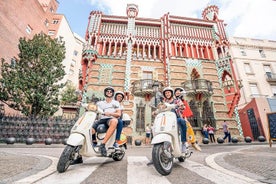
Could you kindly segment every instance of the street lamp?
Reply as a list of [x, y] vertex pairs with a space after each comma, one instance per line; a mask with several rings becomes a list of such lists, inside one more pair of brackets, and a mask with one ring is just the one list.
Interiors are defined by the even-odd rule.
[[159, 89], [160, 83], [159, 81], [154, 81], [152, 85], [153, 91], [155, 94], [155, 107], [157, 107], [157, 101]]

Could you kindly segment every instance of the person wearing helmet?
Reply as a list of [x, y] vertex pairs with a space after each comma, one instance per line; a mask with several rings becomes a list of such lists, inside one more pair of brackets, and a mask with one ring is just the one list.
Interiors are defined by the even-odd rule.
[[202, 151], [201, 150], [200, 146], [196, 143], [196, 140], [194, 132], [192, 127], [190, 123], [187, 119], [189, 117], [193, 116], [193, 112], [192, 112], [188, 103], [184, 98], [184, 95], [186, 95], [186, 93], [184, 89], [180, 87], [176, 87], [174, 91], [175, 98], [181, 100], [183, 103], [185, 107], [180, 114], [182, 117], [183, 118], [185, 119], [187, 128], [188, 142], [189, 143], [192, 145], [195, 150], [200, 151]]
[[[104, 113], [101, 115], [100, 120], [94, 123], [92, 127], [92, 137], [95, 137], [95, 135], [97, 128], [99, 124], [104, 124], [108, 126], [108, 131], [107, 129], [106, 135], [103, 140], [101, 146], [100, 144], [99, 149], [100, 151], [102, 156], [107, 156], [107, 152], [105, 147], [105, 143], [107, 142], [114, 132], [116, 128], [118, 123], [118, 119], [121, 115], [121, 111], [119, 102], [113, 99], [115, 90], [111, 87], [108, 87], [104, 89], [104, 92], [105, 100], [97, 102], [97, 106], [102, 109]], [[95, 144], [95, 140], [93, 138], [93, 144]]]
[[164, 102], [172, 104], [177, 104], [178, 106], [178, 108], [173, 110], [176, 113], [178, 126], [180, 127], [181, 138], [182, 146], [182, 152], [185, 153], [186, 153], [187, 149], [186, 151], [186, 123], [184, 119], [182, 118], [181, 117], [178, 112], [179, 112], [179, 109], [184, 109], [184, 105], [181, 100], [178, 100], [174, 98], [174, 91], [171, 87], [167, 87], [163, 89]]
[[114, 99], [120, 103], [121, 114], [122, 114], [118, 119], [117, 129], [116, 133], [115, 142], [113, 146], [116, 148], [120, 147], [119, 146], [120, 139], [123, 127], [123, 122], [122, 117], [123, 113], [122, 113], [124, 106], [123, 108], [122, 101], [124, 100], [124, 96], [125, 96], [123, 92], [121, 91], [117, 91], [115, 94]]

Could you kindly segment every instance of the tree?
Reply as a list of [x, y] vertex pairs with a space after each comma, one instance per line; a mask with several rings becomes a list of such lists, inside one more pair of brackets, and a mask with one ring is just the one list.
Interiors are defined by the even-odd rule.
[[64, 67], [62, 62], [65, 57], [65, 48], [64, 43], [60, 40], [52, 38], [42, 33], [43, 34], [36, 34], [32, 39], [28, 40], [25, 38], [19, 38], [19, 59], [11, 62], [7, 62], [2, 58], [1, 76], [0, 83], [0, 100], [12, 108], [21, 112], [26, 115], [35, 117], [40, 116], [47, 116], [52, 115], [57, 111], [60, 104], [58, 97], [60, 89], [65, 85], [59, 82], [65, 75]]
[[76, 94], [76, 88], [71, 84], [67, 84], [64, 91], [62, 92], [61, 97], [61, 102], [63, 105], [68, 104], [77, 103], [78, 100], [78, 96]]

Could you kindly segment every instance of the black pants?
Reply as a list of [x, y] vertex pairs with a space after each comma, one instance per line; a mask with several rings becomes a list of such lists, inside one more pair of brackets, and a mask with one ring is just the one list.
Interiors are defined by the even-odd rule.
[[215, 139], [215, 138], [214, 134], [210, 134], [209, 132], [209, 137], [211, 142], [214, 143], [212, 142], [216, 142]]

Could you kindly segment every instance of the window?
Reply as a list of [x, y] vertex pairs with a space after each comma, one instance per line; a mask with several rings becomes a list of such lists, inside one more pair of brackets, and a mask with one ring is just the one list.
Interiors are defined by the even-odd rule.
[[51, 36], [55, 35], [55, 31], [50, 31], [49, 30], [48, 35]]
[[58, 24], [59, 22], [59, 20], [55, 19], [54, 19], [52, 23], [54, 24]]
[[151, 88], [152, 84], [152, 81], [153, 75], [151, 71], [143, 71], [143, 77], [142, 75], [143, 82], [142, 86], [144, 89], [149, 88]]
[[250, 84], [249, 84], [251, 92], [251, 94], [254, 98], [254, 96], [259, 96], [259, 91], [256, 83], [252, 83]]
[[49, 24], [49, 23], [48, 19], [47, 18], [44, 22], [44, 24], [47, 28]]
[[54, 11], [53, 7], [50, 7], [50, 12], [53, 13], [54, 13]]
[[272, 78], [272, 73], [270, 65], [264, 65], [263, 67], [266, 74], [266, 77], [270, 79]]
[[153, 75], [151, 71], [150, 71], [143, 71], [143, 79], [151, 79], [152, 81]]
[[78, 55], [78, 51], [74, 50], [73, 55], [76, 56]]
[[244, 65], [245, 73], [249, 74], [252, 73], [251, 67], [249, 63], [244, 63]]
[[31, 34], [32, 30], [33, 30], [30, 25], [27, 25], [26, 30], [27, 33], [30, 34]]
[[74, 74], [74, 70], [72, 69], [69, 70], [69, 75], [70, 75]]
[[244, 48], [240, 48], [241, 55], [243, 56], [247, 56], [246, 52], [245, 52]]
[[72, 58], [71, 66], [74, 67], [76, 65], [76, 61], [73, 59]]
[[271, 89], [273, 97], [274, 96], [276, 96], [276, 85], [271, 85]]
[[266, 56], [263, 50], [261, 48], [259, 51], [261, 57], [263, 58], [267, 57]]

